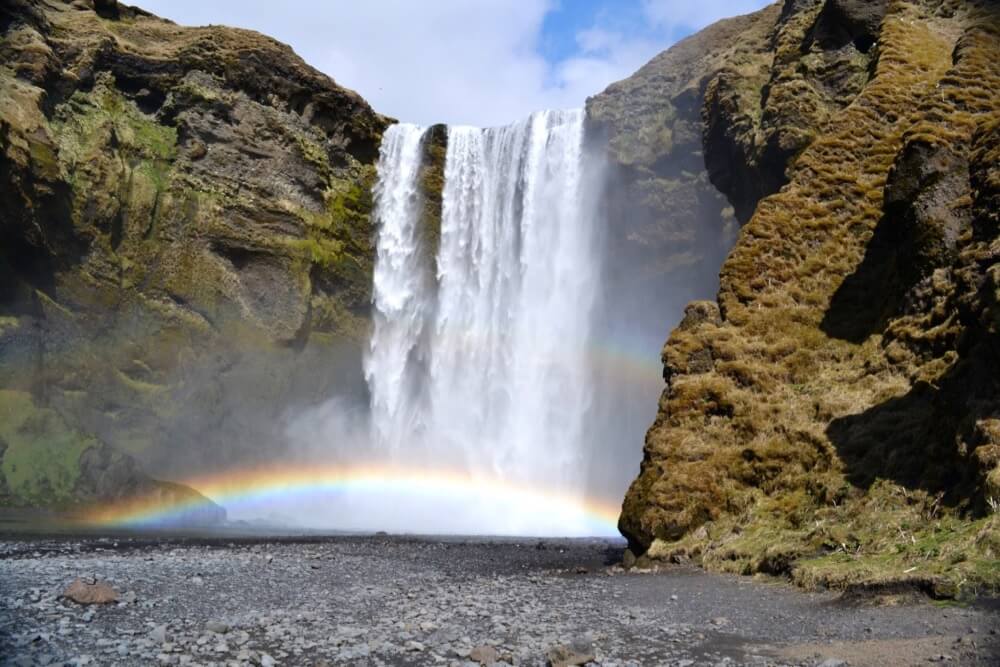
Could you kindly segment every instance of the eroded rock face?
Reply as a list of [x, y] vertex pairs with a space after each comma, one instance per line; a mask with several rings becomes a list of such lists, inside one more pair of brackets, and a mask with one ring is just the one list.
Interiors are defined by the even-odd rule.
[[[171, 475], [263, 454], [281, 433], [280, 416], [291, 405], [307, 405], [330, 395], [333, 385], [360, 387], [360, 344], [366, 337], [372, 262], [371, 193], [379, 141], [388, 120], [372, 111], [364, 100], [303, 63], [288, 47], [253, 32], [222, 28], [183, 28], [115, 2], [54, 3], [13, 0], [0, 5], [0, 268], [0, 386], [28, 394], [40, 408], [57, 412], [70, 426], [135, 459], [155, 474]], [[141, 474], [95, 449], [79, 460], [79, 473], [100, 496]], [[20, 499], [37, 505], [44, 498]]]
[[0, 507], [36, 506], [64, 510], [85, 509], [88, 519], [93, 508], [111, 502], [143, 498], [146, 502], [157, 501], [166, 506], [178, 505], [187, 508], [172, 525], [211, 525], [225, 519], [225, 511], [195, 491], [183, 485], [166, 483], [153, 479], [141, 469], [133, 458], [93, 436], [79, 430], [56, 410], [40, 405], [29, 392], [0, 389]]
[[[752, 15], [724, 20], [685, 40], [652, 60], [631, 77], [613, 85], [587, 101], [588, 133], [599, 147], [606, 148], [609, 167], [605, 207], [610, 226], [606, 241], [611, 262], [606, 271], [604, 287], [613, 306], [610, 319], [626, 323], [629, 329], [654, 330], [662, 337], [664, 312], [678, 312], [688, 300], [711, 297], [717, 285], [717, 269], [736, 239], [738, 226], [730, 204], [711, 182], [704, 157], [702, 110], [709, 84], [728, 66], [751, 81], [762, 80], [767, 70], [767, 44], [779, 15], [779, 7], [773, 6]], [[643, 294], [642, 303], [630, 304], [629, 294]]]
[[[995, 419], [1000, 412], [997, 359], [998, 125], [1000, 110], [1000, 10], [988, 2], [864, 3], [800, 0], [784, 3], [772, 37], [762, 96], [733, 88], [750, 81], [723, 67], [705, 94], [705, 156], [713, 181], [731, 198], [739, 218], [750, 218], [721, 271], [720, 318], [697, 316], [673, 332], [664, 350], [666, 388], [647, 438], [642, 471], [626, 498], [620, 525], [635, 549], [654, 557], [695, 556], [708, 566], [740, 572], [788, 572], [804, 583], [844, 584], [890, 562], [888, 576], [934, 551], [921, 568], [921, 586], [953, 591], [954, 582], [990, 580], [983, 562], [995, 562], [996, 521], [981, 519], [996, 489]], [[850, 569], [839, 564], [837, 552], [857, 554]], [[947, 536], [948, 547], [928, 547], [931, 534]], [[885, 536], [899, 529], [914, 537], [905, 544]]]
[[729, 62], [709, 81], [705, 97], [705, 160], [712, 183], [729, 198], [741, 223], [748, 221], [760, 199], [778, 191], [788, 180], [787, 168], [797, 155], [815, 140], [832, 115], [850, 104], [864, 87], [871, 74], [875, 43], [888, 2], [869, 2], [809, 0], [786, 0], [770, 35], [768, 47], [755, 53], [755, 68], [749, 72], [742, 61]]

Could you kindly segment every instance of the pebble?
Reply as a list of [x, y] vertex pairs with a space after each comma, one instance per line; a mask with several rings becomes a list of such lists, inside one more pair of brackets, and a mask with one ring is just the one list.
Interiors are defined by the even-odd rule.
[[150, 639], [155, 642], [161, 644], [166, 642], [167, 638], [167, 629], [165, 625], [158, 625], [151, 630], [149, 634]]
[[205, 627], [207, 631], [212, 632], [218, 634], [226, 634], [230, 629], [229, 625], [223, 622], [219, 621], [209, 621]]
[[[966, 635], [964, 642], [949, 649], [963, 660], [974, 639], [996, 646], [990, 618], [975, 610], [947, 624], [931, 606], [879, 609], [860, 615], [828, 605], [830, 595], [805, 596], [780, 586], [776, 589], [697, 573], [600, 577], [607, 544], [581, 547], [553, 539], [540, 551], [533, 541], [519, 548], [508, 542], [402, 540], [377, 544], [360, 538], [313, 542], [200, 546], [150, 542], [146, 547], [98, 553], [92, 540], [84, 550], [67, 547], [38, 559], [18, 543], [0, 541], [0, 627], [20, 628], [9, 640], [0, 635], [0, 653], [9, 664], [52, 664], [221, 665], [370, 664], [487, 665], [538, 664], [547, 659], [555, 666], [579, 665], [591, 661], [622, 667], [644, 664], [692, 665], [696, 665], [776, 664], [748, 653], [733, 662], [712, 651], [720, 630], [726, 635], [778, 642], [794, 633], [795, 641], [849, 641], [866, 636], [864, 628], [877, 628], [874, 639], [893, 636], [893, 623], [926, 624], [928, 634]], [[64, 583], [75, 575], [89, 585], [105, 580], [125, 590], [116, 606], [81, 608], [58, 598]], [[269, 556], [282, 566], [261, 570], [261, 561]], [[789, 602], [795, 602], [795, 624], [788, 624]], [[592, 575], [573, 576], [580, 561]], [[836, 660], [821, 667], [845, 666]]]

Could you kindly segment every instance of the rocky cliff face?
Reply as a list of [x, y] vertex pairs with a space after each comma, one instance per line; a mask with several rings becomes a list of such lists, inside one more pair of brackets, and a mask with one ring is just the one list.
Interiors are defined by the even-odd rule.
[[[2, 504], [46, 504], [121, 494], [146, 480], [133, 461], [160, 475], [221, 464], [235, 456], [249, 461], [279, 434], [281, 413], [288, 405], [326, 398], [334, 388], [360, 378], [360, 343], [366, 336], [372, 262], [371, 193], [380, 136], [388, 121], [357, 96], [303, 63], [288, 47], [253, 32], [222, 28], [184, 28], [110, 1], [4, 0], [0, 3], [0, 376], [0, 411], [18, 415], [22, 425], [6, 421], [0, 429]], [[76, 433], [72, 447], [60, 447], [45, 432]], [[45, 458], [34, 455], [39, 440], [47, 441]]]
[[[641, 472], [625, 499], [620, 525], [633, 550], [654, 558], [696, 558], [708, 566], [732, 571], [787, 573], [804, 583], [847, 584], [857, 581], [908, 580], [942, 594], [997, 584], [1000, 570], [1000, 393], [998, 360], [998, 187], [1000, 183], [1000, 10], [990, 2], [853, 2], [849, 0], [790, 0], [742, 21], [755, 45], [746, 52], [721, 40], [711, 43], [697, 85], [706, 172], [746, 224], [722, 268], [718, 301], [693, 303], [663, 350], [666, 383], [656, 420], [648, 432]], [[689, 45], [684, 44], [648, 65], [647, 79]]]
[[[632, 331], [639, 329], [657, 332], [658, 341], [672, 323], [664, 323], [664, 314], [680, 310], [687, 301], [712, 295], [717, 285], [718, 269], [734, 242], [739, 226], [732, 206], [712, 183], [703, 148], [701, 111], [709, 84], [726, 63], [759, 80], [765, 71], [769, 36], [779, 14], [777, 5], [756, 14], [721, 21], [658, 56], [632, 76], [587, 100], [588, 135], [597, 149], [605, 151], [608, 167], [604, 214], [611, 224], [607, 237], [609, 263], [604, 281], [613, 320]], [[641, 294], [645, 298], [631, 302], [629, 294]]]

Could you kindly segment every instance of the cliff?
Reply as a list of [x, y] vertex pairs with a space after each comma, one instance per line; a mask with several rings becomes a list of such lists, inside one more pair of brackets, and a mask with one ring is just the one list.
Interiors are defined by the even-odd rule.
[[[63, 505], [120, 496], [152, 482], [139, 468], [163, 475], [210, 469], [233, 459], [252, 462], [280, 434], [282, 413], [289, 405], [321, 400], [360, 375], [360, 349], [366, 337], [372, 264], [371, 191], [381, 134], [388, 122], [359, 97], [303, 63], [288, 47], [254, 32], [219, 27], [184, 28], [109, 0], [3, 0], [0, 4], [0, 378], [0, 410], [24, 421], [0, 426], [0, 502], [5, 505]], [[70, 446], [44, 433], [62, 433]]]
[[[645, 98], [676, 90], [677, 63], [690, 63], [690, 106], [696, 107], [706, 174], [745, 224], [723, 265], [717, 302], [693, 302], [663, 349], [665, 388], [646, 440], [641, 471], [625, 499], [620, 524], [633, 552], [648, 559], [695, 559], [707, 567], [735, 572], [787, 574], [803, 584], [907, 583], [943, 596], [996, 587], [1000, 581], [1000, 368], [998, 364], [1000, 121], [1000, 10], [991, 2], [856, 2], [852, 0], [788, 0], [752, 16], [721, 24], [673, 48], [591, 105], [599, 109], [623, 95], [633, 97], [640, 133], [670, 137], [674, 101], [659, 118]], [[626, 149], [648, 164], [671, 152], [648, 141]]]

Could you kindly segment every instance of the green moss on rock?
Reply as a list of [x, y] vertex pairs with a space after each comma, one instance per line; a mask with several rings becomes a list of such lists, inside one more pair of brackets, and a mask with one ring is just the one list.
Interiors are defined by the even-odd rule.
[[95, 150], [100, 150], [110, 139], [132, 158], [158, 161], [170, 161], [176, 157], [178, 137], [176, 127], [161, 124], [140, 111], [134, 102], [125, 98], [117, 88], [113, 76], [106, 74], [99, 75], [93, 89], [87, 92], [77, 91], [67, 102], [53, 124], [53, 129], [59, 145], [60, 159], [72, 167], [92, 157]]
[[69, 427], [61, 416], [53, 410], [37, 406], [30, 394], [18, 391], [0, 390], [0, 438], [6, 446], [3, 453], [1, 470], [6, 481], [6, 488], [16, 505], [47, 505], [64, 503], [73, 499], [80, 474], [80, 459], [84, 452], [98, 444], [94, 438], [81, 435]]
[[[360, 341], [367, 326], [374, 256], [371, 208], [378, 144], [389, 119], [376, 114], [361, 98], [305, 64], [285, 46], [256, 33], [219, 27], [188, 29], [122, 6], [117, 16], [103, 17], [81, 6], [26, 0], [31, 12], [0, 10], [0, 33], [18, 32], [32, 39], [4, 41], [0, 83], [0, 187], [0, 261], [5, 285], [0, 316], [18, 321], [0, 327], [0, 387], [38, 389], [71, 432], [93, 433], [99, 442], [133, 454], [150, 471], [171, 476], [251, 457], [281, 439], [280, 416], [291, 405], [308, 405], [330, 396], [334, 385], [360, 385]], [[109, 494], [139, 479], [142, 473], [105, 454], [89, 457], [88, 478]]]

